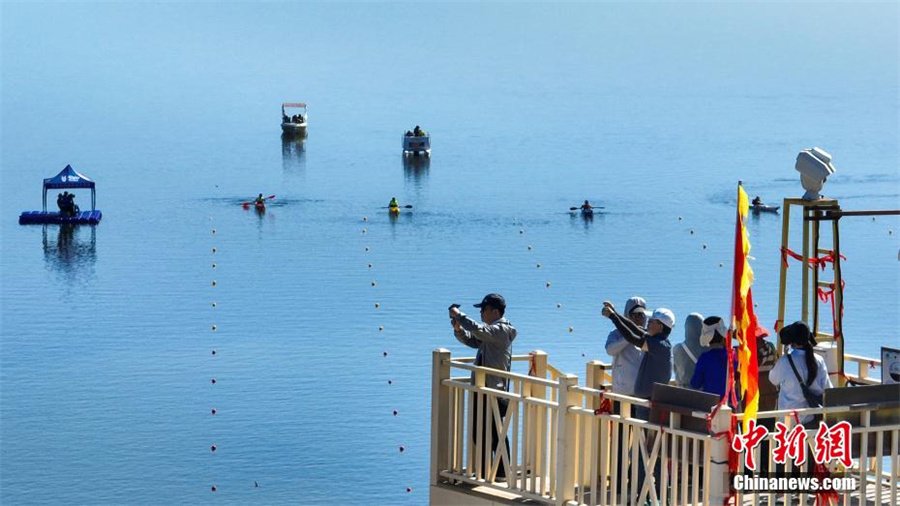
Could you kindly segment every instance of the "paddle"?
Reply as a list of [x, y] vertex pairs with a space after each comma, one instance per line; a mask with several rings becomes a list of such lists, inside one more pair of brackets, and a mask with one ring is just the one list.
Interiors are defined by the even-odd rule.
[[[601, 206], [593, 206], [592, 205], [591, 210], [596, 209], [605, 209], [605, 207]], [[576, 211], [582, 209], [579, 207], [569, 207], [570, 211]]]
[[[256, 202], [254, 201], [250, 201], [252, 202], [245, 202], [241, 203], [242, 207], [246, 208], [250, 206], [252, 204]], [[276, 195], [275, 196], [274, 194], [264, 198], [264, 200], [275, 199]]]
[[[403, 206], [397, 206], [401, 208], [411, 209], [414, 207], [411, 205], [407, 205]], [[382, 208], [385, 209], [389, 209], [392, 207], [388, 206], [386, 206]]]

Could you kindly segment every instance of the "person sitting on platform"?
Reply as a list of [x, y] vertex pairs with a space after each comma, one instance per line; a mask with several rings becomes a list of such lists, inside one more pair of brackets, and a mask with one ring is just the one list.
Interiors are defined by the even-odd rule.
[[413, 132], [409, 130], [407, 130], [405, 134], [406, 137], [410, 137], [413, 136]]
[[424, 131], [421, 129], [419, 125], [416, 125], [413, 131], [414, 136], [418, 137], [422, 137], [426, 135]]
[[78, 209], [74, 202], [74, 194], [71, 194], [66, 191], [62, 194], [61, 199], [62, 203], [61, 210], [61, 215], [67, 217], [73, 217], [77, 213]]

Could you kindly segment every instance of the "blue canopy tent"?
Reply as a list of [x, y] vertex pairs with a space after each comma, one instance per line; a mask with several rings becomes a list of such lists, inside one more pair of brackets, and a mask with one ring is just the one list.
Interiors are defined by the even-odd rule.
[[[96, 201], [95, 182], [74, 170], [69, 164], [62, 171], [52, 178], [43, 179], [43, 211], [25, 211], [20, 214], [19, 224], [87, 224], [94, 225], [99, 223], [102, 218], [102, 212], [96, 209]], [[85, 188], [91, 189], [91, 211], [78, 211], [73, 215], [55, 211], [47, 212], [47, 191], [53, 189], [83, 189]]]
[[62, 171], [52, 178], [47, 178], [43, 180], [43, 211], [47, 212], [47, 192], [51, 189], [69, 189], [88, 188], [91, 190], [92, 204], [91, 211], [96, 210], [96, 201], [95, 182], [89, 179], [76, 171], [68, 164]]

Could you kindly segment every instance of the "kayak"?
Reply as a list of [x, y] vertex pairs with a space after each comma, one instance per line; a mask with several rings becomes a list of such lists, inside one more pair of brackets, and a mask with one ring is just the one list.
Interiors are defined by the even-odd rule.
[[580, 211], [581, 215], [585, 217], [593, 217], [594, 213], [594, 209], [586, 209], [582, 208]]
[[751, 206], [751, 210], [757, 213], [762, 212], [778, 213], [780, 206], [773, 206], [762, 204], [755, 204]]
[[256, 202], [254, 205], [256, 210], [259, 211], [265, 211], [266, 207], [265, 203], [263, 202]]
[[388, 208], [389, 210], [389, 214], [395, 215], [400, 213], [400, 207], [393, 207], [393, 206]]

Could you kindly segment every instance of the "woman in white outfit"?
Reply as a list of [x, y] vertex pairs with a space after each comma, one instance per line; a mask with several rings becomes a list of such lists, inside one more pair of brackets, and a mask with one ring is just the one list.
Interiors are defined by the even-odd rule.
[[[811, 402], [820, 401], [825, 389], [832, 388], [832, 386], [824, 359], [814, 353], [813, 346], [817, 343], [807, 324], [801, 320], [782, 328], [779, 332], [782, 344], [788, 348], [769, 373], [769, 381], [779, 388], [777, 406], [779, 410], [811, 408]], [[800, 422], [812, 429], [816, 418], [810, 415], [800, 416]]]

